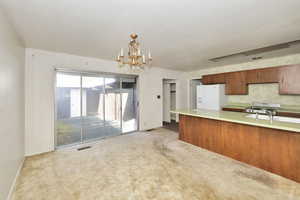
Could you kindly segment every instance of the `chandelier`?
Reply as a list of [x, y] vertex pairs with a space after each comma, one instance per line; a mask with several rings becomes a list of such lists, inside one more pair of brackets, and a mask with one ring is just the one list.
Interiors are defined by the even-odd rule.
[[151, 53], [149, 49], [147, 60], [145, 54], [141, 51], [139, 42], [136, 40], [138, 36], [138, 35], [133, 33], [133, 34], [130, 35], [131, 39], [128, 46], [129, 49], [127, 59], [124, 55], [124, 51], [122, 47], [117, 57], [117, 59], [116, 59], [119, 64], [120, 67], [122, 67], [126, 65], [128, 65], [133, 69], [142, 69], [147, 65], [151, 65], [152, 59]]

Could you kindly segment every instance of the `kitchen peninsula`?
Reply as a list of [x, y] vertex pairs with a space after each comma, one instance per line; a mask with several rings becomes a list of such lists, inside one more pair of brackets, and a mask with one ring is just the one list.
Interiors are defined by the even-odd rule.
[[275, 121], [271, 122], [267, 120], [258, 120], [246, 117], [247, 113], [223, 111], [203, 110], [177, 110], [171, 112], [179, 114], [179, 139], [186, 142], [229, 157], [234, 159], [257, 167], [296, 181], [300, 183], [300, 123], [294, 123]]

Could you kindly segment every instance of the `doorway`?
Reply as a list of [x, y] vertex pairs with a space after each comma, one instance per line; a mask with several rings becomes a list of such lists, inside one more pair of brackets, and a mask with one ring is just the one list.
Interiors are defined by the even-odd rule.
[[172, 113], [169, 112], [172, 110], [176, 110], [176, 80], [174, 79], [163, 79], [163, 126], [174, 131], [178, 131], [178, 127], [177, 118], [176, 114]]
[[101, 74], [81, 72], [70, 72], [56, 71], [56, 96], [55, 100], [56, 108], [56, 147], [62, 147], [68, 145], [73, 145], [100, 139], [120, 135], [138, 130], [137, 109], [137, 103], [136, 76], [105, 74]]

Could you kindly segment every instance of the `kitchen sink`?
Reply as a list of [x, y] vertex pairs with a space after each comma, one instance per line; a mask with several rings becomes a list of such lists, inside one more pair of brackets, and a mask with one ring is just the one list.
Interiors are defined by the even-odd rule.
[[[300, 118], [283, 117], [280, 116], [274, 116], [273, 119], [275, 121], [287, 122], [294, 123], [300, 123]], [[263, 120], [270, 120], [270, 117], [267, 115], [258, 115], [257, 119]], [[248, 114], [250, 115], [246, 115], [246, 117], [251, 118], [252, 118], [256, 119], [256, 114]]]

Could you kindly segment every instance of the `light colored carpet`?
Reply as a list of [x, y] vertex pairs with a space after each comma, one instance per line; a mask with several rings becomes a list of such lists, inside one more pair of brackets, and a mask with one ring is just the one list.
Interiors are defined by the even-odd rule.
[[101, 140], [91, 148], [81, 151], [74, 149], [67, 149], [27, 158], [18, 181], [14, 196], [14, 200], [144, 200], [148, 199], [163, 200], [250, 200], [258, 199], [263, 200], [277, 200], [300, 199], [300, 184], [294, 182], [278, 176], [205, 150], [178, 140], [177, 133], [164, 129], [159, 129], [149, 132], [142, 132]]

